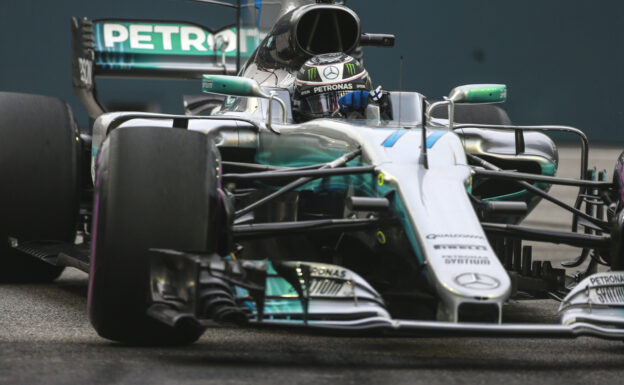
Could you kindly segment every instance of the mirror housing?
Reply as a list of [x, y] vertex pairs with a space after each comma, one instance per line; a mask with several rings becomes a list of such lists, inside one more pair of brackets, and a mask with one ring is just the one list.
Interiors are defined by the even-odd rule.
[[253, 79], [235, 76], [221, 75], [202, 75], [202, 92], [222, 94], [234, 96], [253, 97], [270, 98], [270, 95], [264, 93], [257, 82]]
[[507, 93], [506, 85], [500, 84], [471, 84], [456, 87], [449, 94], [448, 99], [454, 103], [501, 103], [506, 101]]

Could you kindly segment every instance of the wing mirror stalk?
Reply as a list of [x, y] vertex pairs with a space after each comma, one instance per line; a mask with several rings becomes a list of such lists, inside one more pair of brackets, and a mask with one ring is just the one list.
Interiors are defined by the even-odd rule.
[[472, 84], [455, 87], [450, 93], [448, 97], [444, 97], [444, 100], [431, 104], [427, 110], [426, 115], [427, 122], [431, 120], [433, 110], [441, 106], [448, 106], [449, 130], [453, 130], [454, 118], [454, 109], [456, 103], [482, 104], [501, 103], [506, 101], [507, 93], [506, 85], [498, 84]]
[[[423, 114], [422, 123], [423, 131], [421, 156], [423, 165], [425, 169], [429, 168], [427, 153], [426, 138], [427, 138], [426, 131], [427, 124], [431, 121], [433, 111], [440, 106], [448, 106], [448, 130], [452, 132], [454, 124], [455, 103], [470, 103], [474, 104], [493, 103], [501, 103], [506, 101], [507, 92], [506, 85], [494, 84], [473, 84], [455, 87], [444, 100], [433, 103], [426, 108], [426, 104], [423, 100]], [[520, 146], [524, 148], [524, 140], [521, 131], [516, 130], [516, 148], [518, 153]]]
[[269, 94], [265, 93], [256, 81], [252, 79], [237, 76], [219, 75], [203, 75], [202, 92], [222, 94], [233, 96], [254, 97], [264, 98], [269, 100], [268, 115], [266, 125], [273, 133], [280, 134], [279, 130], [272, 125], [273, 107], [272, 109], [273, 101], [277, 101], [280, 105], [282, 109], [282, 124], [286, 124], [287, 120], [287, 109], [284, 101], [277, 97], [274, 91]]

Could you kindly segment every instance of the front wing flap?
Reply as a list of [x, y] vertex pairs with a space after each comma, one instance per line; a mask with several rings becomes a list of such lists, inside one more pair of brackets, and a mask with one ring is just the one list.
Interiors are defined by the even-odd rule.
[[172, 326], [183, 320], [191, 320], [205, 326], [214, 326], [223, 321], [263, 326], [304, 328], [352, 333], [381, 332], [429, 336], [491, 336], [547, 338], [573, 338], [581, 336], [591, 336], [608, 339], [624, 339], [624, 272], [597, 273], [582, 281], [564, 300], [560, 309], [561, 324], [508, 324], [430, 321], [393, 319], [386, 310], [382, 297], [362, 278], [348, 269], [334, 265], [306, 262], [239, 261], [215, 256], [169, 250], [152, 250], [151, 284], [153, 305], [148, 309], [148, 315]]

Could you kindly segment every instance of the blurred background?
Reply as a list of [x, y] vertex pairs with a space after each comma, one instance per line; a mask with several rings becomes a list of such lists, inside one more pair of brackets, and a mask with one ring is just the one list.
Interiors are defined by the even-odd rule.
[[[518, 1], [482, 0], [412, 1], [348, 0], [346, 4], [359, 14], [364, 32], [396, 34], [395, 48], [364, 48], [364, 62], [375, 83], [388, 90], [398, 89], [418, 91], [433, 99], [439, 99], [457, 85], [472, 83], [505, 83], [508, 87], [508, 102], [504, 107], [515, 124], [565, 124], [584, 129], [592, 143], [621, 144], [624, 138], [624, 0], [530, 0]], [[0, 4], [0, 46], [4, 49], [0, 66], [0, 91], [29, 92], [61, 97], [72, 105], [81, 125], [88, 126], [88, 116], [73, 92], [71, 84], [71, 53], [70, 16], [86, 16], [91, 19], [120, 18], [190, 21], [215, 29], [235, 23], [235, 13], [232, 9], [182, 0], [56, 0], [3, 0]], [[144, 108], [172, 113], [183, 113], [181, 94], [198, 94], [201, 86], [199, 81], [100, 79], [97, 84], [102, 101], [131, 109]]]

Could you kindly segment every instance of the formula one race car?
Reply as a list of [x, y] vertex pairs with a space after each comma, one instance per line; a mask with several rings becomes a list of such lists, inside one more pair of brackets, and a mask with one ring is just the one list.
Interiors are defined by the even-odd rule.
[[[588, 168], [588, 140], [579, 129], [561, 126], [513, 126], [503, 110], [489, 103], [505, 101], [505, 85], [459, 86], [441, 101], [430, 101], [417, 92], [387, 92], [384, 109], [372, 103], [356, 116], [297, 119], [293, 87], [301, 73], [304, 63], [317, 55], [340, 52], [360, 60], [362, 45], [392, 46], [393, 35], [362, 34], [358, 15], [341, 3], [290, 0], [259, 5], [257, 1], [238, 5], [238, 26], [215, 32], [187, 23], [73, 19], [74, 88], [95, 120], [92, 130], [79, 131], [68, 106], [56, 98], [0, 92], [0, 196], [0, 281], [51, 281], [68, 265], [89, 273], [89, 317], [96, 331], [107, 339], [131, 343], [181, 344], [194, 342], [208, 326], [223, 323], [289, 326], [359, 332], [372, 331], [449, 334], [592, 336], [624, 340], [624, 152], [617, 161], [613, 180]], [[104, 75], [202, 78], [203, 97], [186, 98], [186, 116], [136, 112], [106, 112], [95, 92], [95, 77]], [[559, 325], [501, 323], [507, 300], [519, 298], [554, 298], [561, 301]], [[581, 256], [569, 266], [591, 260], [587, 271], [573, 277], [534, 256], [524, 241], [549, 242], [579, 247]], [[580, 179], [557, 178], [557, 148], [544, 131], [568, 132], [581, 137]], [[523, 227], [522, 221], [543, 198], [574, 214], [570, 232]], [[555, 184], [579, 187], [577, 200], [571, 206], [551, 196], [547, 190]], [[610, 271], [597, 273], [597, 264], [607, 265]], [[264, 28], [271, 16], [275, 26]], [[348, 62], [339, 71], [351, 72]]]

